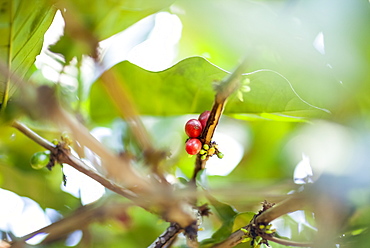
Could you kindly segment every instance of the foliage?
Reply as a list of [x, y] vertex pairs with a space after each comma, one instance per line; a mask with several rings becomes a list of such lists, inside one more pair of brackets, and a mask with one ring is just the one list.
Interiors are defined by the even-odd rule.
[[[36, 56], [40, 53], [43, 41], [43, 36], [50, 24], [55, 14], [55, 9], [50, 5], [48, 1], [41, 0], [36, 2], [32, 7], [24, 1], [1, 1], [1, 15], [0, 24], [2, 28], [0, 30], [1, 41], [0, 46], [0, 56], [2, 60], [12, 72], [16, 73], [18, 76], [23, 77], [34, 63]], [[7, 103], [9, 95], [12, 95], [16, 89], [3, 74], [1, 77], [1, 93], [2, 105]]]
[[[82, 237], [74, 239], [68, 232], [38, 242], [35, 247], [94, 246], [122, 247], [147, 247], [169, 227], [167, 210], [160, 207], [197, 201], [196, 205], [209, 204], [211, 215], [203, 216], [198, 238], [201, 247], [212, 247], [228, 238], [250, 222], [261, 207], [260, 201], [281, 202], [291, 194], [304, 196], [304, 207], [294, 210], [306, 210], [282, 216], [273, 222], [278, 237], [284, 240], [315, 241], [317, 247], [328, 247], [334, 243], [344, 247], [367, 247], [370, 218], [369, 199], [370, 194], [368, 156], [370, 111], [369, 93], [370, 37], [370, 4], [366, 1], [268, 1], [219, 0], [99, 1], [39, 0], [31, 4], [24, 0], [0, 0], [0, 188], [10, 192], [0, 191], [0, 196], [13, 192], [20, 196], [23, 212], [28, 211], [29, 197], [39, 205], [51, 224], [79, 213], [92, 215], [74, 229], [82, 231]], [[224, 155], [224, 159], [210, 158], [205, 171], [193, 175], [195, 158], [189, 158], [184, 149], [186, 137], [183, 129], [186, 121], [213, 107], [223, 86], [245, 57], [248, 66], [241, 76], [239, 86], [227, 100], [214, 137]], [[67, 162], [36, 170], [29, 164], [33, 155], [45, 153], [45, 147], [25, 136], [21, 129], [12, 127], [12, 121], [21, 121], [46, 140], [59, 140], [50, 156], [58, 162], [69, 156], [61, 153], [69, 150], [69, 141], [73, 150], [72, 154], [87, 164], [94, 175], [98, 174], [107, 180], [106, 189], [89, 178], [68, 174]], [[168, 42], [171, 38], [159, 21], [162, 13], [171, 13], [182, 22], [182, 35], [175, 47], [175, 58], [161, 70], [154, 70], [130, 57], [130, 53], [149, 61], [153, 59], [146, 49], [165, 51], [174, 51]], [[26, 225], [28, 219], [9, 202], [8, 209], [0, 207], [0, 230], [9, 237], [20, 237], [40, 229], [37, 225], [22, 233], [16, 226]], [[128, 175], [160, 182], [152, 186], [155, 199], [149, 193], [138, 200], [128, 194], [129, 201], [115, 192], [116, 184], [127, 187]], [[44, 35], [56, 14], [62, 14], [65, 24], [64, 33], [55, 44], [43, 48]], [[300, 162], [307, 161], [304, 181], [315, 181], [301, 186], [294, 176]], [[84, 205], [90, 187], [105, 195], [94, 203]], [[128, 51], [125, 55], [103, 46], [123, 36], [119, 42]], [[45, 85], [50, 86], [63, 111], [53, 105], [47, 95], [42, 95]], [[185, 195], [194, 178], [200, 195]], [[104, 160], [110, 153], [122, 160], [122, 167], [114, 167], [115, 162]], [[88, 134], [80, 131], [86, 129], [91, 132], [105, 148], [90, 142]], [[127, 191], [141, 194], [139, 181], [138, 186], [128, 183]], [[180, 235], [173, 247], [185, 247], [185, 238]], [[171, 183], [171, 190], [165, 187], [154, 189], [166, 179]], [[50, 63], [35, 62], [40, 52]], [[149, 46], [159, 32], [161, 38], [155, 46]], [[156, 57], [156, 66], [166, 58], [165, 54]], [[270, 242], [271, 247], [288, 247], [283, 244]], [[115, 65], [108, 61], [116, 52]], [[46, 75], [47, 70], [57, 76], [52, 79]], [[253, 247], [248, 243], [241, 243], [237, 247]], [[313, 168], [312, 178], [307, 168]], [[67, 187], [62, 186], [67, 175]], [[303, 153], [309, 160], [302, 159]]]

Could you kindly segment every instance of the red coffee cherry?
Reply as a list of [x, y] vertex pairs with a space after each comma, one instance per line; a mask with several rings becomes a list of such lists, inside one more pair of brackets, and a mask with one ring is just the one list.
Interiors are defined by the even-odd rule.
[[185, 131], [187, 135], [191, 138], [195, 138], [200, 136], [202, 132], [202, 126], [199, 120], [195, 119], [191, 119], [186, 123], [185, 127]]
[[202, 144], [199, 139], [193, 138], [191, 139], [190, 139], [186, 142], [185, 149], [188, 154], [193, 155], [198, 154], [202, 147]]
[[202, 126], [202, 128], [205, 128], [207, 121], [210, 115], [210, 111], [204, 111], [199, 117], [198, 119], [200, 122]]

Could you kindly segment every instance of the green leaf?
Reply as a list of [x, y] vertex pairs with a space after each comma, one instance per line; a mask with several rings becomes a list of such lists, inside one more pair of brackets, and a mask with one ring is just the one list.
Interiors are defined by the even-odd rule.
[[222, 226], [214, 233], [210, 239], [205, 239], [207, 240], [202, 241], [202, 245], [213, 244], [220, 242], [230, 236], [234, 224], [234, 220], [235, 218], [239, 213], [231, 206], [227, 204], [220, 202], [209, 194], [207, 194], [207, 197], [211, 204], [214, 209], [214, 212], [218, 217], [222, 223]]
[[[117, 76], [131, 96], [140, 113], [144, 115], [158, 115], [162, 116], [171, 115], [179, 115], [191, 113], [200, 113], [207, 109], [211, 109], [215, 93], [213, 90], [212, 84], [223, 79], [227, 74], [227, 72], [200, 57], [190, 57], [163, 71], [155, 72], [145, 70], [127, 61], [122, 62], [118, 64], [111, 69], [115, 72], [119, 72]], [[261, 72], [250, 75], [245, 75], [244, 78], [250, 78], [250, 85], [251, 91], [244, 94], [244, 101], [240, 102], [236, 97], [232, 97], [226, 106], [225, 113], [230, 114], [244, 113], [261, 114], [270, 113], [275, 115], [279, 114], [285, 117], [293, 116], [296, 117], [307, 117], [320, 115], [326, 112], [309, 104], [299, 97], [290, 84], [282, 77], [277, 74], [269, 72]], [[102, 87], [102, 81], [99, 79], [93, 86], [91, 92], [91, 115], [93, 120], [100, 123], [110, 121], [118, 116], [116, 111], [110, 101], [109, 97]], [[284, 121], [284, 118], [278, 119]]]
[[[274, 119], [278, 118], [280, 121], [284, 121], [284, 117], [301, 117], [322, 116], [331, 112], [326, 109], [315, 106], [305, 100], [298, 94], [289, 80], [278, 72], [271, 70], [259, 70], [259, 71], [248, 73], [244, 76], [250, 78], [249, 92], [243, 92], [243, 102], [236, 98], [231, 99], [230, 103], [226, 106], [225, 113], [245, 113], [261, 115], [261, 117]], [[271, 118], [273, 114], [275, 118]]]
[[43, 208], [51, 208], [62, 211], [67, 211], [66, 206], [76, 206], [80, 203], [78, 199], [60, 189], [60, 184], [62, 179], [61, 170], [47, 171], [47, 173], [42, 173], [40, 170], [35, 173], [28, 173], [17, 168], [11, 167], [9, 164], [5, 165], [0, 161], [0, 174], [2, 179], [0, 187], [9, 190], [19, 195], [28, 197], [37, 202]]
[[71, 6], [73, 10], [78, 14], [86, 28], [94, 33], [99, 40], [105, 39], [127, 28], [141, 19], [162, 9], [168, 6], [174, 2], [174, 0], [159, 0], [155, 1], [149, 0], [139, 0], [121, 1], [111, 0], [107, 1], [93, 0], [78, 0], [76, 1], [68, 1], [68, 3], [65, 7]]
[[[282, 114], [276, 113], [278, 114], [273, 113], [269, 113], [251, 114], [246, 114], [242, 113], [244, 114], [230, 114], [230, 116], [236, 119], [244, 120], [246, 121], [265, 120], [270, 120], [288, 122], [307, 122], [307, 121], [304, 117], [300, 117], [288, 116]], [[307, 111], [305, 113], [307, 117], [309, 115], [309, 111]]]
[[[43, 43], [43, 35], [49, 27], [55, 14], [56, 9], [50, 5], [50, 1], [44, 0], [36, 0], [31, 2], [24, 0], [0, 0], [0, 63], [8, 68], [13, 73], [22, 78], [24, 77], [33, 64], [37, 55], [40, 53]], [[17, 88], [11, 85], [10, 79], [0, 73], [0, 94], [1, 98], [0, 102], [5, 106], [8, 100]]]
[[230, 220], [230, 218], [231, 218], [235, 217], [238, 213], [238, 211], [236, 210], [231, 206], [225, 203], [219, 201], [215, 198], [212, 196], [208, 194], [207, 197], [213, 207], [215, 208], [217, 216], [219, 217], [221, 221], [226, 222]]
[[91, 1], [81, 0], [76, 1], [70, 1], [62, 2], [61, 9], [66, 9], [67, 13], [63, 11], [63, 16], [65, 20], [65, 35], [54, 45], [50, 47], [52, 51], [64, 55], [67, 65], [75, 55], [79, 59], [84, 55], [89, 55], [96, 56], [97, 42], [107, 38], [124, 30], [141, 19], [162, 9], [169, 6], [175, 0], [161, 0], [157, 1], [145, 0], [121, 1], [103, 1], [95, 0]]
[[255, 213], [253, 212], [242, 212], [244, 213], [239, 213], [235, 218], [233, 225], [233, 229], [232, 230], [233, 232], [240, 229], [241, 228], [249, 224], [253, 217], [254, 217]]
[[[221, 80], [227, 73], [204, 59], [199, 57], [194, 57], [183, 60], [169, 69], [159, 72], [153, 72], [145, 70], [127, 61], [124, 61], [118, 64], [111, 69], [119, 72], [120, 82], [124, 82], [127, 90], [135, 101], [135, 104], [141, 114], [148, 115], [158, 115], [162, 116], [171, 115], [179, 115], [187, 113], [194, 113], [201, 112], [211, 107], [214, 93], [212, 89], [212, 82]], [[103, 88], [100, 78], [93, 86], [91, 92], [91, 116], [96, 121], [106, 121], [116, 117], [117, 114]]]

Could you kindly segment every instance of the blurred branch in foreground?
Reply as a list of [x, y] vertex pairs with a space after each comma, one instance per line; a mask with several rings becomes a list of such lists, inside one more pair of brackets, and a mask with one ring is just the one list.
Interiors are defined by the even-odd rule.
[[[21, 131], [25, 131], [25, 134], [36, 141], [42, 143], [45, 148], [49, 148], [59, 163], [67, 163], [74, 167], [113, 191], [118, 193], [133, 200], [135, 194], [138, 196], [135, 201], [138, 205], [148, 210], [152, 209], [164, 219], [170, 221], [175, 221], [184, 228], [192, 224], [195, 220], [190, 206], [177, 196], [170, 185], [161, 183], [153, 179], [148, 179], [142, 176], [131, 166], [129, 162], [113, 154], [91, 135], [85, 126], [80, 123], [72, 116], [60, 107], [53, 90], [45, 85], [38, 88], [33, 87], [32, 84], [27, 83], [15, 75], [12, 75], [12, 79], [18, 86], [23, 98], [17, 101], [17, 106], [31, 116], [37, 116], [42, 120], [52, 123], [57, 126], [62, 130], [69, 130], [75, 140], [79, 142], [81, 146], [85, 146], [98, 155], [101, 159], [103, 167], [107, 172], [107, 176], [99, 174], [87, 166], [79, 159], [73, 156], [68, 149], [61, 145], [57, 146], [52, 145], [24, 126], [16, 122], [14, 125]], [[0, 63], [0, 73], [7, 74], [7, 68]], [[129, 191], [134, 192], [134, 194], [128, 194]]]
[[78, 209], [71, 215], [49, 225], [41, 229], [19, 238], [10, 243], [12, 248], [19, 248], [23, 247], [26, 241], [39, 234], [48, 234], [47, 237], [39, 244], [47, 244], [65, 237], [69, 234], [76, 230], [81, 230], [85, 229], [88, 225], [94, 222], [100, 221], [117, 216], [124, 211], [128, 206], [132, 206], [132, 204], [115, 202], [104, 199], [102, 201], [83, 206]]

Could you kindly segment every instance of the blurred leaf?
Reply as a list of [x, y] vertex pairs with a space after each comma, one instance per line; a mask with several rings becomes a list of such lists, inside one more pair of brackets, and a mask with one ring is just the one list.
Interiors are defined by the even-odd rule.
[[[140, 113], [144, 115], [179, 115], [189, 113], [196, 113], [210, 108], [213, 101], [213, 91], [211, 86], [212, 82], [221, 80], [227, 73], [199, 57], [192, 57], [184, 60], [166, 70], [159, 72], [153, 72], [145, 70], [127, 61], [124, 61], [118, 64], [111, 69], [119, 73], [120, 80], [133, 99]], [[91, 92], [91, 112], [92, 118], [96, 121], [108, 121], [117, 116], [116, 112], [104, 90], [101, 85], [102, 81], [99, 79], [93, 86]]]
[[207, 194], [207, 197], [211, 205], [214, 209], [215, 210], [214, 212], [218, 217], [222, 223], [222, 225], [217, 231], [213, 233], [212, 237], [209, 239], [204, 240], [201, 242], [202, 246], [205, 245], [214, 244], [220, 242], [228, 237], [229, 237], [232, 232], [235, 217], [239, 214], [238, 213], [232, 206], [218, 201], [213, 197], [209, 194]]
[[[179, 48], [180, 58], [186, 58], [167, 70], [156, 72], [146, 71], [126, 61], [112, 68], [140, 114], [144, 124], [158, 149], [168, 149], [173, 155], [161, 164], [167, 178], [176, 177], [184, 184], [193, 175], [194, 157], [189, 159], [183, 148], [185, 139], [183, 129], [185, 114], [202, 112], [211, 108], [215, 94], [212, 84], [221, 80], [235, 67], [241, 56], [248, 55], [250, 73], [243, 77], [250, 81], [229, 99], [224, 113], [236, 119], [241, 129], [235, 123], [227, 127], [237, 134], [244, 149], [244, 155], [238, 166], [227, 176], [207, 176], [205, 170], [197, 175], [198, 185], [206, 186], [212, 194], [208, 200], [214, 214], [204, 222], [207, 239], [202, 242], [202, 247], [208, 247], [226, 238], [234, 231], [247, 224], [253, 215], [252, 211], [265, 198], [277, 203], [289, 192], [300, 187], [292, 183], [293, 170], [306, 148], [295, 146], [300, 158], [291, 157], [290, 145], [297, 137], [303, 145], [313, 139], [322, 144], [323, 137], [302, 136], [297, 127], [318, 125], [314, 122], [307, 123], [307, 117], [329, 118], [355, 130], [365, 129], [355, 135], [369, 137], [368, 129], [370, 120], [370, 75], [368, 71], [370, 58], [369, 1], [325, 1], [315, 0], [309, 1], [179, 0], [168, 9], [181, 18], [183, 30]], [[170, 5], [174, 0], [111, 0], [105, 1], [65, 0], [56, 2], [66, 20], [65, 34], [53, 49], [63, 54], [67, 61], [85, 54], [94, 55], [99, 41], [122, 31], [142, 18]], [[32, 154], [44, 149], [19, 133], [0, 126], [0, 186], [36, 200], [43, 206], [61, 210], [78, 205], [79, 200], [60, 190], [61, 170], [33, 170], [29, 164]], [[23, 77], [28, 77], [26, 72], [41, 48], [42, 36], [56, 10], [47, 7], [48, 2], [37, 0], [29, 4], [22, 0], [0, 0], [0, 59]], [[354, 214], [345, 227], [346, 234], [339, 239], [341, 247], [368, 247], [370, 214], [367, 173], [368, 149], [370, 143], [366, 140], [354, 148], [353, 158], [345, 166], [347, 173], [354, 180], [346, 181], [338, 179], [339, 184], [323, 180], [325, 188], [333, 189], [331, 196], [342, 195], [363, 180], [367, 189], [354, 192], [348, 203], [353, 205]], [[134, 206], [127, 214], [133, 220], [124, 224], [118, 220], [109, 220], [105, 223], [95, 223], [85, 230], [80, 247], [146, 247], [168, 227], [168, 223], [159, 223], [159, 217]], [[96, 130], [109, 123], [110, 130], [101, 129], [103, 145], [117, 153], [127, 150], [136, 155], [142, 154], [123, 121], [116, 121], [118, 116], [99, 79], [93, 86], [86, 102], [91, 104], [85, 120], [92, 120], [88, 127]], [[277, 235], [286, 236], [295, 240], [311, 240], [315, 233], [313, 216], [305, 212], [304, 221], [293, 215], [280, 217], [281, 225], [276, 224]], [[38, 133], [50, 140], [56, 135], [43, 133], [44, 126], [35, 120]], [[320, 154], [319, 160], [328, 161], [328, 151], [342, 144], [330, 143], [324, 155]], [[6, 120], [13, 120], [15, 112], [10, 101], [7, 109], [10, 113]], [[185, 247], [184, 238], [179, 235], [177, 247]], [[145, 38], [152, 27], [149, 23], [139, 42]], [[333, 114], [329, 115], [314, 106], [330, 109]], [[75, 98], [75, 92], [67, 90], [62, 93]], [[141, 168], [141, 160], [132, 162], [136, 169]], [[187, 58], [195, 54], [209, 58], [210, 62], [200, 57]], [[4, 91], [3, 83], [7, 81], [0, 78], [0, 92]], [[314, 44], [321, 33], [323, 44]], [[66, 101], [67, 108], [74, 105], [76, 101]], [[247, 242], [237, 247], [251, 247]], [[271, 242], [272, 247], [286, 247]], [[49, 247], [65, 247], [64, 243]], [[223, 133], [221, 124], [216, 132]], [[333, 129], [333, 138], [339, 134]], [[244, 127], [246, 136], [240, 134]], [[77, 65], [83, 71], [85, 66]], [[269, 120], [253, 122], [249, 120]], [[79, 95], [78, 100], [86, 99]], [[41, 85], [43, 81], [35, 79]]]
[[207, 194], [207, 198], [210, 202], [210, 204], [214, 207], [215, 211], [215, 212], [222, 222], [227, 222], [231, 219], [229, 218], [233, 218], [239, 213], [233, 207], [229, 205], [219, 201], [215, 198], [209, 194]]
[[[289, 161], [287, 157], [283, 152], [286, 143], [286, 139], [292, 135], [297, 128], [305, 124], [301, 123], [275, 121], [274, 122], [268, 121], [259, 121], [257, 122], [249, 122], [249, 127], [253, 134], [253, 136], [258, 138], [252, 140], [253, 144], [250, 144], [250, 148], [244, 155], [244, 157], [240, 164], [231, 172], [230, 176], [235, 180], [272, 180], [271, 183], [275, 180], [292, 180], [292, 175], [295, 163], [300, 161]], [[265, 185], [268, 187], [269, 183], [265, 181]]]
[[[178, 1], [174, 5], [183, 24], [182, 38], [179, 49], [181, 57], [187, 57], [197, 53], [203, 55], [219, 66], [229, 70], [233, 68], [235, 61], [245, 54], [249, 56], [251, 71], [263, 68], [273, 69], [281, 73], [291, 81], [299, 94], [309, 102], [332, 109], [340, 109], [343, 104], [343, 99], [347, 99], [346, 92], [351, 89], [356, 91], [356, 100], [369, 107], [369, 103], [364, 97], [370, 93], [369, 84], [362, 84], [363, 91], [356, 89], [360, 82], [368, 82], [370, 78], [368, 71], [370, 48], [370, 34], [369, 30], [370, 14], [368, 1], [322, 1], [318, 0], [310, 1], [245, 1], [241, 0], [219, 1], [205, 0], [201, 1], [187, 0]], [[323, 35], [322, 48], [324, 52], [318, 52], [317, 38], [320, 33]]]
[[67, 63], [66, 64], [68, 65], [73, 58], [76, 57], [78, 61], [81, 61], [83, 55], [94, 56], [96, 56], [95, 51], [97, 46], [97, 42], [94, 41], [94, 39], [90, 39], [93, 41], [91, 44], [87, 43], [83, 40], [79, 40], [68, 35], [65, 35], [60, 38], [56, 44], [52, 45], [49, 47], [50, 51], [63, 55], [65, 60], [61, 64]]
[[69, 6], [76, 12], [81, 19], [86, 29], [92, 31], [99, 40], [103, 40], [127, 28], [141, 19], [162, 9], [171, 5], [175, 0], [159, 0], [155, 1], [149, 0], [133, 0], [127, 1], [113, 0], [103, 1], [95, 0], [91, 1], [83, 0], [71, 1], [67, 1], [67, 12]]
[[157, 1], [145, 0], [121, 1], [115, 0], [103, 1], [95, 0], [91, 1], [81, 0], [76, 1], [68, 1], [62, 2], [59, 8], [67, 10], [62, 12], [65, 20], [65, 34], [56, 44], [51, 46], [51, 51], [62, 54], [67, 64], [76, 56], [80, 60], [83, 55], [89, 55], [96, 58], [97, 54], [98, 42], [124, 30], [139, 20], [164, 8], [169, 6], [174, 0], [161, 0]]
[[130, 225], [125, 227], [120, 222], [113, 223], [113, 220], [103, 224], [98, 223], [94, 224], [90, 227], [91, 235], [91, 247], [123, 247], [128, 248], [147, 247], [168, 227], [168, 223], [159, 220], [157, 216], [137, 207], [128, 208], [128, 213], [131, 219]]
[[342, 246], [345, 247], [367, 248], [370, 241], [370, 231], [367, 223], [367, 227], [363, 229], [360, 229], [356, 230], [352, 233], [348, 233], [344, 234], [341, 238], [341, 240], [345, 245]]
[[285, 116], [280, 114], [262, 113], [260, 114], [234, 114], [228, 115], [236, 119], [244, 120], [247, 121], [266, 120], [282, 121], [287, 122], [307, 122], [307, 120], [305, 118], [301, 117]]
[[[52, 172], [45, 172], [51, 174], [47, 176], [43, 172], [39, 171], [35, 173], [25, 172], [13, 167], [0, 163], [0, 173], [2, 176], [1, 188], [9, 190], [19, 195], [28, 197], [37, 202], [43, 208], [52, 208], [64, 212], [70, 207], [74, 207], [79, 205], [79, 200], [71, 195], [60, 190], [60, 184], [62, 180], [62, 174], [56, 170]], [[55, 180], [54, 185], [45, 179]], [[55, 184], [59, 186], [55, 187]]]
[[287, 238], [283, 236], [285, 235], [289, 235], [289, 239], [296, 241], [302, 241], [307, 242], [314, 239], [314, 238], [317, 233], [317, 229], [314, 227], [310, 226], [306, 219], [295, 218], [291, 217], [294, 216], [294, 212], [293, 214], [287, 215], [282, 216], [275, 220], [274, 226], [277, 230], [277, 235], [282, 238]]
[[351, 230], [346, 231], [348, 232], [352, 231], [352, 229], [360, 229], [368, 226], [368, 223], [370, 223], [370, 206], [366, 205], [368, 206], [362, 206], [357, 208], [355, 213], [351, 220], [351, 226], [346, 228], [349, 229]]
[[244, 213], [239, 213], [235, 218], [232, 230], [233, 232], [238, 230], [242, 227], [248, 225], [256, 213], [252, 212], [242, 212]]
[[243, 99], [242, 103], [237, 97], [231, 98], [225, 109], [225, 113], [250, 113], [258, 115], [264, 118], [270, 118], [271, 120], [288, 121], [296, 121], [302, 117], [316, 117], [325, 115], [330, 111], [314, 106], [307, 102], [299, 96], [289, 81], [279, 73], [272, 71], [262, 71], [249, 75], [245, 75], [250, 81], [251, 92], [243, 93]]
[[[16, 74], [17, 76], [24, 77], [33, 64], [37, 55], [40, 53], [43, 43], [43, 38], [44, 34], [49, 27], [55, 14], [56, 9], [52, 6], [48, 0], [36, 0], [31, 2], [24, 0], [0, 0], [0, 7], [0, 62], [9, 68], [9, 70]], [[4, 75], [0, 74], [0, 90], [1, 102], [7, 101], [8, 97], [11, 97], [16, 88], [12, 86], [8, 80]], [[8, 96], [4, 98], [4, 93], [8, 87]]]
[[[212, 88], [212, 83], [222, 80], [228, 74], [224, 70], [210, 63], [202, 57], [192, 57], [183, 60], [166, 70], [158, 72], [153, 72], [145, 70], [127, 61], [122, 62], [110, 69], [117, 73], [119, 79], [134, 100], [137, 107], [140, 113], [146, 115], [178, 115], [192, 113], [200, 113], [209, 108], [212, 104], [215, 93]], [[278, 75], [267, 72], [261, 72], [261, 74], [256, 74], [245, 76], [251, 79], [250, 87], [251, 91], [245, 94], [243, 103], [235, 99], [231, 99], [226, 108], [224, 113], [249, 113], [260, 114], [271, 113], [284, 115], [284, 117], [293, 116], [305, 117], [319, 115], [325, 112], [311, 106], [306, 103], [292, 90], [291, 85]], [[102, 81], [99, 79], [93, 86], [91, 92], [91, 117], [98, 123], [108, 122], [117, 117], [117, 113], [101, 85]], [[280, 118], [280, 120], [285, 120], [285, 118]]]

